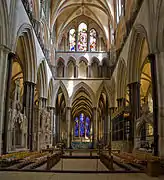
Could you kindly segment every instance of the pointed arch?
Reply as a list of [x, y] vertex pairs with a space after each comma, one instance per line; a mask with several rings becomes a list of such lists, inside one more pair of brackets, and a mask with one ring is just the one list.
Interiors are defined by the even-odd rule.
[[80, 89], [80, 88], [84, 88], [84, 89], [91, 98], [91, 100], [94, 107], [96, 103], [95, 100], [95, 95], [91, 88], [86, 84], [87, 83], [82, 82], [78, 84], [74, 87], [72, 95], [70, 98], [70, 105], [71, 107], [74, 98], [77, 93]]
[[72, 62], [76, 65], [76, 58], [72, 56], [71, 56], [68, 58], [67, 67], [69, 63]]
[[78, 58], [78, 66], [83, 60], [86, 64], [87, 65], [88, 65], [89, 59], [85, 58], [87, 57], [82, 56]]
[[34, 38], [32, 26], [29, 24], [23, 23], [18, 30], [17, 34], [16, 41], [14, 49], [16, 51], [17, 44], [19, 39], [21, 40], [23, 45], [24, 51], [25, 55], [24, 53], [25, 58], [24, 62], [21, 63], [24, 64], [25, 64], [26, 69], [26, 73], [25, 80], [27, 81], [36, 83], [37, 75], [37, 64], [36, 51]]
[[127, 75], [127, 71], [126, 64], [123, 58], [122, 57], [119, 61], [118, 67], [117, 70], [117, 98], [125, 98], [126, 92]]
[[47, 98], [48, 96], [48, 81], [47, 77], [49, 76], [47, 74], [46, 63], [44, 59], [40, 64], [38, 70], [37, 77], [40, 93], [39, 91], [39, 96], [42, 97]]
[[94, 63], [98, 63], [96, 64], [100, 65], [100, 61], [97, 57], [93, 56], [91, 59], [91, 64]]
[[56, 102], [58, 94], [59, 89], [61, 88], [62, 92], [63, 92], [66, 103], [66, 107], [69, 107], [69, 97], [68, 92], [65, 86], [62, 81], [58, 81], [55, 85], [54, 83], [54, 89], [52, 97], [54, 97], [52, 99], [52, 103], [53, 107], [56, 107]]
[[113, 101], [113, 96], [112, 95], [113, 91], [111, 87], [110, 88], [108, 84], [108, 87], [107, 84], [103, 81], [99, 87], [99, 88], [96, 94], [97, 99], [96, 106], [97, 108], [98, 106], [99, 100], [101, 95], [104, 90], [106, 94], [108, 99], [109, 105], [110, 107], [114, 107], [113, 104], [114, 104]]
[[[148, 47], [148, 51], [150, 52], [149, 44], [147, 36], [147, 32], [144, 26], [139, 24], [137, 24], [133, 29], [129, 48], [130, 46], [128, 57], [128, 64], [127, 62], [128, 69], [127, 67], [128, 72], [127, 79], [128, 79], [128, 83], [137, 82], [139, 82], [140, 74], [140, 67], [141, 63], [140, 60], [140, 56], [142, 48], [142, 47], [144, 40], [146, 40]], [[137, 54], [136, 56], [136, 52], [138, 52]]]

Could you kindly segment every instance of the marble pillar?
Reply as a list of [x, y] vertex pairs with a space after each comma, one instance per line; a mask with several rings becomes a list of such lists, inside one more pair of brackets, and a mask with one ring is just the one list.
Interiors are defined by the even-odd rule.
[[98, 138], [98, 123], [97, 112], [97, 108], [95, 107], [93, 107], [93, 115], [92, 130], [92, 136], [93, 134], [92, 138], [93, 136], [92, 141], [92, 148], [96, 148], [96, 146]]
[[24, 83], [24, 91], [23, 108], [25, 109], [25, 113], [28, 121], [28, 136], [27, 145], [29, 150], [32, 151], [33, 149], [33, 139], [34, 133], [33, 135], [34, 129], [34, 123], [33, 119], [34, 107], [34, 90], [35, 84], [33, 82], [29, 82], [27, 81], [25, 82]]
[[[158, 108], [158, 95], [157, 78], [157, 65], [156, 58], [155, 54], [150, 54], [149, 53], [148, 58], [150, 62], [151, 68], [152, 87], [152, 91], [153, 107], [153, 126], [154, 142], [154, 155], [157, 156], [159, 155], [159, 131], [158, 133], [159, 129], [158, 127], [159, 125]], [[163, 69], [162, 71], [159, 72], [162, 73]], [[164, 127], [163, 125], [162, 127]], [[163, 129], [162, 131], [164, 131]], [[161, 74], [160, 75], [161, 77]]]
[[136, 119], [138, 119], [140, 116], [140, 84], [139, 82], [135, 82], [133, 83], [132, 83], [128, 85], [129, 89], [129, 93], [130, 107], [131, 110], [130, 115], [131, 119], [130, 124], [130, 139], [129, 139], [131, 144], [130, 147], [129, 151], [132, 151], [134, 146], [134, 139], [135, 129], [135, 125], [134, 127]]
[[112, 135], [112, 120], [111, 116], [113, 111], [113, 108], [109, 108], [108, 111], [108, 136], [107, 140], [108, 140], [109, 147], [111, 147]]
[[[161, 53], [155, 54], [155, 58], [156, 58], [154, 62], [156, 64], [156, 68], [157, 84], [157, 90], [156, 90], [158, 93], [158, 109], [156, 109], [158, 116], [158, 127], [159, 143], [158, 147], [159, 149], [159, 156], [162, 158], [164, 158], [164, 95], [164, 65], [163, 60], [164, 62], [164, 52], [159, 52]], [[155, 114], [154, 117], [156, 116]], [[154, 106], [153, 108], [155, 108]], [[150, 57], [149, 58], [150, 60]]]
[[[2, 57], [2, 58], [1, 62], [5, 64], [4, 65], [0, 63], [2, 66], [2, 67], [6, 66], [6, 67], [5, 71], [1, 69], [1, 72], [3, 72], [6, 74], [1, 74], [1, 78], [2, 76], [6, 81], [7, 82], [2, 82], [2, 79], [0, 79], [1, 83], [2, 83], [1, 86], [2, 90], [0, 90], [0, 92], [2, 93], [3, 88], [5, 89], [6, 87], [6, 91], [3, 91], [4, 94], [2, 94], [1, 95], [1, 99], [2, 98], [5, 96], [5, 101], [4, 103], [0, 103], [4, 106], [0, 105], [0, 114], [3, 112], [1, 111], [4, 107], [3, 114], [4, 112], [4, 123], [2, 118], [1, 120], [1, 116], [0, 118], [0, 130], [2, 133], [1, 128], [2, 126], [3, 130], [3, 135], [2, 139], [3, 143], [3, 151], [2, 153], [5, 154], [7, 153], [8, 135], [8, 127], [9, 115], [10, 99], [9, 101], [10, 93], [10, 89], [12, 73], [12, 62], [15, 55], [11, 53], [9, 53], [8, 49], [4, 48], [3, 50], [3, 52], [1, 48], [0, 51], [0, 57]], [[0, 149], [1, 147], [1, 142], [0, 144]], [[3, 58], [7, 58], [8, 59], [3, 59]], [[0, 102], [3, 102], [4, 100], [2, 99], [3, 100]], [[1, 137], [0, 138], [0, 143], [1, 141]], [[2, 119], [2, 123], [1, 121]], [[3, 122], [3, 126], [2, 124]], [[1, 132], [0, 135], [1, 136]], [[1, 154], [1, 151], [0, 153]]]
[[67, 127], [67, 148], [70, 148], [71, 146], [71, 133], [72, 135], [71, 130], [71, 108], [69, 107], [67, 107], [66, 112]]
[[91, 65], [88, 65], [87, 71], [88, 69], [87, 76], [87, 77], [91, 77]]
[[75, 37], [76, 40], [75, 51], [78, 51], [78, 30], [76, 30]]
[[87, 51], [91, 52], [90, 51], [90, 31], [87, 31]]

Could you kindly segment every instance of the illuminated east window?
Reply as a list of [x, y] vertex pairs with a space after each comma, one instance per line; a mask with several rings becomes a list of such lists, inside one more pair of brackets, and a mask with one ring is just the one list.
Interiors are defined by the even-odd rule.
[[85, 23], [81, 23], [78, 28], [78, 50], [81, 51], [87, 51], [87, 25]]
[[77, 137], [89, 137], [90, 135], [90, 118], [88, 117], [84, 117], [86, 116], [82, 113], [78, 116], [80, 117], [76, 117], [74, 121], [75, 122], [74, 125], [74, 136]]
[[69, 39], [70, 47], [70, 51], [75, 51], [76, 39], [76, 34], [75, 29], [71, 29], [69, 33]]
[[90, 50], [92, 51], [96, 51], [96, 31], [93, 29], [91, 29], [90, 32]]
[[79, 135], [79, 124], [78, 117], [75, 118], [75, 122], [74, 133], [75, 137], [78, 137]]

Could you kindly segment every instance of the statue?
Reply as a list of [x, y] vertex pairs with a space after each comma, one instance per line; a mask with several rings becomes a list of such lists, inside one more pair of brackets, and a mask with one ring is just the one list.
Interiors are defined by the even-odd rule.
[[20, 103], [19, 101], [15, 101], [13, 104], [13, 110], [11, 107], [9, 110], [9, 116], [8, 133], [8, 139], [9, 141], [8, 150], [14, 150], [18, 147], [19, 148], [27, 148], [27, 117], [21, 112], [22, 108]]
[[48, 112], [46, 108], [43, 108], [41, 111], [40, 121], [41, 135], [41, 140], [40, 138], [41, 144], [41, 148], [44, 148], [51, 143], [51, 138], [52, 134], [51, 129], [51, 115], [49, 111]]

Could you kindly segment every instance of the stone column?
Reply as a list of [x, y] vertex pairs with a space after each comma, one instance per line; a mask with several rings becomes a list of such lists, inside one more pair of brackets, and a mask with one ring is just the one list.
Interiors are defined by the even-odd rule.
[[56, 132], [55, 139], [56, 144], [60, 142], [60, 128], [61, 114], [60, 109], [56, 107], [56, 122], [55, 126], [56, 124], [55, 129]]
[[91, 65], [88, 65], [88, 68], [87, 77], [91, 77]]
[[112, 141], [112, 113], [114, 112], [114, 108], [112, 107], [111, 106], [108, 110], [108, 123], [109, 121], [108, 126], [108, 134], [109, 132], [108, 137], [109, 147], [111, 147]]
[[33, 141], [34, 125], [33, 117], [34, 107], [34, 90], [35, 84], [33, 82], [29, 82], [27, 81], [25, 82], [24, 83], [24, 93], [23, 106], [25, 110], [26, 115], [28, 122], [28, 137], [27, 144], [29, 145], [27, 145], [31, 152], [33, 149]]
[[90, 51], [90, 31], [87, 31], [87, 51], [91, 52]]
[[129, 140], [131, 141], [130, 151], [132, 151], [134, 146], [134, 136], [135, 128], [134, 123], [135, 125], [135, 120], [139, 118], [140, 116], [140, 84], [139, 82], [136, 82], [132, 83], [128, 85], [129, 87], [129, 92], [130, 108], [131, 112], [130, 115], [131, 119], [130, 124], [131, 122], [130, 127], [131, 127], [130, 138]]
[[76, 64], [75, 69], [75, 78], [78, 78], [78, 66]]
[[41, 108], [45, 108], [47, 103], [47, 98], [41, 97], [39, 99], [39, 107]]
[[[159, 149], [159, 156], [162, 158], [164, 158], [164, 95], [163, 97], [164, 93], [164, 62], [163, 64], [164, 56], [164, 52], [159, 52], [161, 53], [155, 54], [155, 58], [149, 56], [149, 59], [152, 58], [152, 66], [154, 63], [154, 77], [158, 78], [157, 79], [157, 87], [156, 94], [158, 91], [158, 95], [159, 96], [154, 97], [153, 102], [153, 109], [154, 113], [153, 118], [158, 115], [158, 125], [159, 143], [158, 147]], [[158, 109], [156, 105], [156, 104], [157, 98], [158, 97]], [[153, 97], [155, 95], [155, 91], [154, 93]], [[153, 83], [152, 86], [154, 86]], [[157, 143], [158, 142], [153, 142], [156, 143]], [[155, 71], [156, 68], [156, 73]], [[155, 106], [154, 104], [155, 102]], [[158, 144], [154, 144], [156, 145]]]
[[102, 38], [103, 37], [99, 36], [99, 40], [98, 43], [99, 41], [98, 47], [99, 45], [99, 51], [103, 50], [102, 49]]
[[71, 146], [71, 107], [67, 107], [66, 111], [67, 109], [66, 113], [67, 125], [67, 137], [68, 135], [67, 140], [67, 148], [70, 148]]
[[75, 40], [76, 38], [75, 42], [76, 40], [75, 51], [78, 51], [78, 30], [76, 30], [75, 35]]
[[96, 146], [96, 145], [98, 138], [98, 123], [97, 112], [97, 108], [95, 107], [93, 107], [93, 119], [92, 130], [93, 128], [92, 132], [93, 136], [92, 143], [92, 147], [95, 148]]
[[[3, 77], [7, 82], [7, 84], [0, 79], [1, 84], [2, 82], [1, 87], [2, 89], [0, 90], [1, 96], [1, 98], [5, 98], [3, 97], [6, 96], [5, 101], [3, 104], [4, 99], [0, 99], [3, 101], [1, 101], [3, 105], [0, 105], [0, 115], [3, 113], [3, 107], [4, 109], [4, 124], [2, 125], [3, 121], [0, 116], [0, 130], [2, 133], [2, 127], [3, 125], [3, 138], [2, 136], [3, 144], [3, 154], [6, 154], [7, 152], [7, 147], [9, 143], [7, 140], [8, 140], [8, 134], [9, 136], [8, 129], [9, 116], [10, 98], [9, 100], [10, 92], [11, 81], [12, 73], [12, 65], [13, 59], [15, 55], [11, 53], [10, 52], [8, 56], [8, 53], [9, 52], [5, 47], [4, 49], [0, 49], [0, 56], [2, 59], [0, 65], [3, 67], [1, 68], [6, 68], [5, 70], [1, 69], [0, 73], [1, 72], [5, 74], [1, 74], [0, 78], [1, 77]], [[5, 92], [3, 91], [5, 88], [5, 84], [6, 86], [6, 95]], [[1, 133], [0, 134], [0, 143], [1, 141]], [[1, 142], [0, 144], [0, 148], [1, 148]], [[0, 154], [1, 154], [1, 150], [0, 149]]]
[[51, 121], [51, 143], [50, 141], [51, 146], [54, 145], [54, 133], [55, 129], [53, 128], [56, 126], [54, 126], [56, 122], [55, 121], [55, 107], [48, 107], [50, 113]]
[[[151, 70], [152, 86], [152, 91], [153, 107], [153, 125], [154, 141], [154, 155], [157, 156], [158, 156], [159, 152], [159, 134], [158, 125], [159, 127], [160, 127], [164, 128], [164, 126], [163, 122], [162, 122], [159, 123], [159, 119], [158, 114], [159, 110], [158, 109], [158, 96], [157, 79], [157, 71], [156, 58], [154, 54], [149, 54], [148, 57], [149, 60], [151, 65]], [[163, 141], [160, 141], [161, 142], [160, 146], [164, 146], [162, 144], [164, 143], [164, 129], [162, 129], [160, 140], [163, 139]], [[163, 69], [162, 71], [159, 72], [162, 73]], [[161, 123], [161, 125], [159, 126], [159, 124]], [[162, 150], [160, 151], [162, 152], [164, 149]]]

